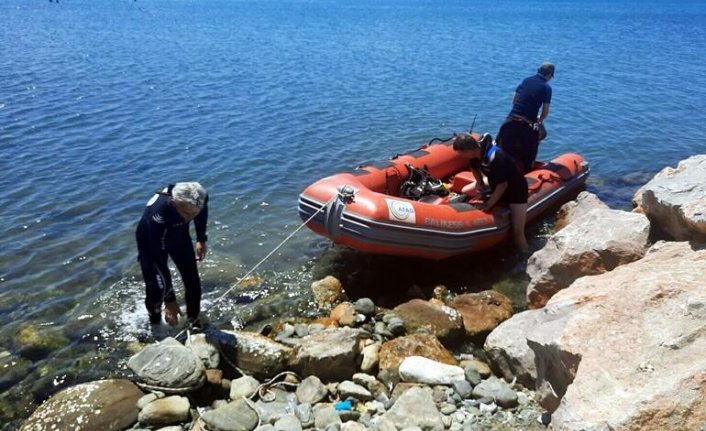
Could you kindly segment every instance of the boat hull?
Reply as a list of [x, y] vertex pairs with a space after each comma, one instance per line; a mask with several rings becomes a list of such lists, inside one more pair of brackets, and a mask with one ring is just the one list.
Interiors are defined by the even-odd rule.
[[[299, 197], [299, 214], [311, 230], [336, 242], [364, 252], [438, 259], [484, 250], [498, 245], [511, 235], [510, 209], [499, 205], [486, 212], [469, 203], [449, 203], [443, 199], [433, 196], [417, 200], [406, 199], [397, 195], [400, 187], [409, 174], [407, 164], [420, 168], [426, 168], [434, 177], [448, 180], [455, 191], [459, 191], [470, 172], [465, 172], [469, 161], [460, 157], [451, 147], [450, 142], [423, 147], [410, 154], [395, 157], [388, 162], [360, 167], [353, 172], [341, 173], [320, 180], [305, 189]], [[527, 223], [531, 222], [547, 210], [571, 199], [583, 188], [590, 171], [584, 158], [576, 154], [564, 154], [547, 163], [538, 163], [533, 171], [526, 175], [529, 188]]]

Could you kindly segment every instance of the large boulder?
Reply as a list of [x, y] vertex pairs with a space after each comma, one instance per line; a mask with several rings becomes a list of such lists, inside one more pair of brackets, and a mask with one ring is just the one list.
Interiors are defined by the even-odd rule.
[[65, 431], [85, 431], [98, 430], [105, 431], [122, 430], [134, 424], [138, 418], [137, 401], [144, 395], [130, 380], [118, 379], [111, 379], [86, 383], [70, 387], [56, 394], [40, 406], [25, 422], [19, 430], [24, 431], [42, 431], [46, 430]]
[[419, 299], [413, 299], [394, 308], [394, 313], [404, 320], [406, 332], [410, 334], [417, 332], [422, 332], [434, 335], [441, 341], [452, 341], [459, 338], [463, 335], [463, 320], [460, 313], [454, 309], [445, 305], [435, 303]]
[[554, 228], [556, 232], [564, 228], [574, 220], [585, 214], [593, 209], [608, 209], [610, 208], [595, 195], [587, 191], [583, 191], [577, 195], [576, 199], [568, 202], [560, 207], [556, 215], [556, 222]]
[[141, 382], [140, 385], [151, 390], [157, 390], [172, 394], [189, 392], [203, 385], [205, 381], [205, 368], [201, 360], [191, 351], [173, 338], [167, 338], [157, 344], [149, 345], [135, 355], [130, 358], [127, 365], [135, 374]]
[[222, 331], [234, 335], [237, 341], [237, 346], [234, 350], [230, 349], [223, 351], [228, 362], [233, 363], [242, 371], [259, 379], [270, 378], [284, 370], [287, 367], [292, 355], [292, 349], [267, 337], [257, 333], [245, 331]]
[[292, 367], [304, 377], [314, 375], [325, 381], [339, 381], [350, 379], [357, 370], [357, 357], [360, 352], [360, 330], [344, 328], [329, 329], [309, 335], [301, 339], [300, 343], [296, 346], [293, 358]]
[[498, 292], [490, 290], [474, 293], [469, 293], [458, 295], [451, 301], [450, 306], [457, 310], [461, 314], [466, 335], [470, 337], [487, 334], [505, 320], [511, 317], [513, 309], [512, 302], [508, 297]]
[[668, 167], [659, 172], [654, 178], [638, 190], [633, 198], [633, 202], [659, 229], [678, 241], [694, 240], [699, 241], [706, 241], [706, 155], [697, 155], [681, 161], [676, 169]]
[[[535, 356], [538, 393], [545, 408], [553, 412], [551, 428], [558, 430], [630, 430], [699, 429], [706, 421], [706, 327], [706, 291], [703, 286], [706, 272], [706, 246], [697, 246], [684, 242], [673, 243], [659, 242], [649, 249], [644, 258], [604, 274], [579, 279], [568, 288], [556, 294], [543, 309], [527, 311], [538, 320], [527, 333], [526, 339]], [[521, 316], [528, 324], [532, 324], [528, 317]]]
[[530, 278], [530, 282], [527, 288], [527, 298], [531, 308], [541, 307], [558, 291], [567, 287], [575, 280], [582, 276], [598, 274], [611, 270], [620, 265], [642, 258], [649, 244], [649, 221], [644, 215], [616, 210], [604, 209], [593, 209], [577, 219], [557, 233], [551, 236], [544, 247], [532, 255], [528, 261], [527, 272]]

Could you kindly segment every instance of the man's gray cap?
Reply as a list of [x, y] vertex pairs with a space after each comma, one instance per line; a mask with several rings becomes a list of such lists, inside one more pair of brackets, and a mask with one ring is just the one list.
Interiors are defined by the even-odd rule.
[[545, 76], [549, 76], [553, 77], [555, 72], [555, 66], [553, 63], [549, 62], [543, 62], [538, 69], [538, 73]]

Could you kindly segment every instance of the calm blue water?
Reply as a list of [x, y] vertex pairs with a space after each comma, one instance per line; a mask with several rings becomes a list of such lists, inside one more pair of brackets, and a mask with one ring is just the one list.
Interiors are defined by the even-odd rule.
[[201, 266], [206, 308], [213, 321], [252, 324], [278, 313], [267, 307], [278, 303], [291, 313], [308, 310], [306, 291], [312, 278], [335, 272], [347, 281], [383, 291], [386, 273], [409, 274], [402, 283], [483, 288], [502, 277], [503, 267], [478, 282], [473, 276], [433, 274], [434, 267], [397, 260], [376, 260], [332, 250], [327, 242], [305, 230], [299, 233], [256, 272], [262, 282], [240, 287], [225, 301], [213, 301], [299, 225], [295, 206], [300, 190], [318, 178], [418, 146], [433, 137], [467, 129], [477, 114], [474, 130], [495, 133], [509, 108], [514, 87], [545, 59], [557, 63], [548, 138], [540, 149], [540, 159], [571, 151], [583, 153], [593, 165], [589, 189], [615, 208], [629, 208], [633, 192], [663, 167], [706, 150], [703, 126], [706, 96], [706, 4], [694, 1], [452, 1], [392, 0], [322, 1], [148, 0], [62, 1], [4, 0], [0, 5], [0, 233], [0, 349], [19, 359], [18, 333], [26, 328], [65, 337], [64, 346], [26, 362], [11, 377], [0, 371], [0, 387], [6, 391], [0, 404], [25, 406], [0, 412], [0, 423], [29, 413], [38, 399], [68, 383], [108, 374], [130, 341], [148, 339], [132, 230], [150, 193], [171, 181], [198, 180], [208, 188], [212, 198], [208, 260]]

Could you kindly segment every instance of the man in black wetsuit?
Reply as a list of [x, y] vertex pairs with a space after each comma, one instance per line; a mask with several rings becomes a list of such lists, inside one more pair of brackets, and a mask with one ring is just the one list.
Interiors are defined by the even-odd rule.
[[[453, 149], [471, 160], [471, 168], [476, 178], [482, 178], [481, 173], [487, 177], [491, 195], [483, 205], [482, 210], [488, 211], [499, 203], [508, 205], [511, 211], [513, 230], [513, 238], [516, 245], [521, 252], [527, 252], [528, 246], [524, 232], [527, 211], [528, 187], [526, 179], [519, 171], [513, 159], [501, 148], [493, 144], [492, 136], [485, 134], [479, 143], [470, 133], [454, 137]], [[468, 194], [471, 188], [481, 189], [485, 185], [472, 183], [465, 187], [461, 192]]]
[[[171, 257], [180, 273], [185, 289], [187, 316], [190, 322], [196, 323], [200, 312], [201, 288], [196, 261], [205, 258], [207, 237], [206, 230], [208, 214], [208, 194], [200, 184], [195, 182], [184, 182], [170, 185], [154, 195], [148, 202], [136, 231], [139, 260], [146, 288], [145, 304], [152, 324], [160, 324], [162, 304], [165, 304], [164, 318], [167, 323], [173, 326], [177, 324], [179, 311], [166, 258]], [[189, 222], [194, 219], [197, 243], [195, 252], [189, 230]]]
[[552, 95], [552, 88], [547, 83], [554, 78], [555, 68], [554, 64], [545, 62], [538, 69], [537, 74], [523, 80], [514, 93], [512, 102], [513, 106], [505, 121], [499, 131], [496, 139], [499, 146], [514, 158], [522, 174], [529, 172], [537, 156], [539, 141], [543, 139], [542, 132], [546, 134], [543, 123], [548, 116]]

